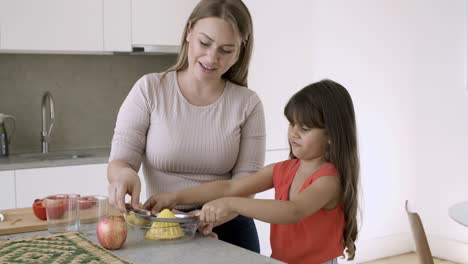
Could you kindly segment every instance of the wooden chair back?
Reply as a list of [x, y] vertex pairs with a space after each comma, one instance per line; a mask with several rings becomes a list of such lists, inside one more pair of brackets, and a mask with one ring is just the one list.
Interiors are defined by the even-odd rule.
[[418, 257], [421, 264], [434, 264], [433, 258], [431, 252], [421, 219], [418, 214], [419, 213], [409, 211], [408, 206], [408, 201], [406, 200], [405, 204], [405, 208], [407, 213], [413, 236], [416, 247], [416, 252]]

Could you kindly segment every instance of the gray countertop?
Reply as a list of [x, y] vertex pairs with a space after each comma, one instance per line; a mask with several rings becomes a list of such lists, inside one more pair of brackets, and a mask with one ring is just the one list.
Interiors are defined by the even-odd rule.
[[[137, 264], [140, 263], [191, 263], [189, 264], [198, 263], [210, 264], [224, 263], [228, 264], [241, 263], [283, 263], [262, 255], [258, 254], [216, 239], [204, 237], [198, 235], [192, 240], [177, 244], [157, 245], [145, 245], [134, 242], [129, 238], [122, 249], [113, 251], [116, 254], [127, 260]], [[93, 164], [107, 163], [110, 150], [107, 148], [97, 148], [93, 149], [76, 150], [52, 152], [45, 154], [36, 153], [11, 155], [7, 158], [0, 158], [0, 171], [37, 168]], [[29, 237], [49, 235], [48, 231], [42, 231], [38, 232], [34, 232], [0, 236], [0, 239], [17, 239]], [[88, 238], [95, 243], [99, 244], [95, 235], [88, 235]]]
[[39, 153], [34, 153], [14, 154], [4, 158], [0, 158], [0, 171], [11, 170], [36, 168], [53, 167], [66, 166], [79, 165], [92, 164], [107, 163], [108, 161], [110, 150], [109, 148], [94, 148], [90, 149], [67, 150], [50, 152], [45, 154]]
[[[188, 263], [193, 264], [193, 263], [216, 264], [221, 263], [225, 264], [246, 263], [284, 263], [274, 259], [258, 254], [213, 238], [203, 237], [198, 234], [193, 240], [177, 244], [153, 245], [143, 245], [127, 240], [122, 249], [112, 251], [112, 252], [129, 261], [137, 264], [142, 263], [172, 263], [177, 264]], [[0, 239], [17, 239], [38, 236], [48, 235], [48, 231], [42, 231], [38, 232], [34, 232], [0, 236]], [[86, 235], [90, 240], [98, 244], [96, 235]]]

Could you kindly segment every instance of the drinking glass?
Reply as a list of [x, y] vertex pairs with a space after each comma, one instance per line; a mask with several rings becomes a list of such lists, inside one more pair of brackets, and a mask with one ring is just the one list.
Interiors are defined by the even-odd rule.
[[79, 208], [78, 204], [79, 194], [57, 194], [55, 195], [51, 195], [44, 198], [46, 210], [48, 229], [49, 233], [75, 232], [79, 230], [80, 221], [79, 216]]
[[108, 215], [108, 197], [100, 195], [89, 195], [87, 196], [83, 196], [79, 198], [80, 219], [80, 223], [79, 232], [86, 234], [95, 234], [96, 230], [96, 225], [99, 220], [103, 217]]

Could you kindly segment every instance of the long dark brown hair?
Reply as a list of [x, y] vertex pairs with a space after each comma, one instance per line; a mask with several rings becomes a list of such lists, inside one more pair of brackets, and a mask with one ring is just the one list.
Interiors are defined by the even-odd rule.
[[[350, 95], [346, 89], [341, 85], [331, 80], [323, 80], [307, 86], [295, 94], [289, 101], [284, 109], [284, 113], [287, 119], [292, 123], [300, 124], [310, 128], [316, 127], [325, 129], [328, 135], [330, 142], [324, 158], [336, 167], [340, 178], [344, 210], [345, 226], [343, 232], [343, 242], [348, 260], [354, 259], [356, 248], [355, 242], [357, 238], [358, 231], [357, 216], [359, 208], [358, 204], [359, 172], [360, 167], [357, 143], [357, 136], [355, 114], [352, 100]], [[296, 158], [293, 154], [290, 147], [290, 159]]]
[[166, 71], [177, 71], [185, 69], [188, 67], [188, 60], [187, 56], [188, 52], [188, 44], [186, 40], [186, 37], [190, 28], [193, 27], [198, 20], [209, 17], [216, 17], [221, 18], [232, 24], [239, 32], [242, 40], [238, 59], [236, 62], [222, 77], [236, 84], [247, 87], [248, 70], [253, 48], [253, 29], [251, 16], [249, 11], [245, 5], [241, 0], [202, 0], [197, 5], [192, 12], [186, 23], [181, 40], [181, 48], [176, 63]]

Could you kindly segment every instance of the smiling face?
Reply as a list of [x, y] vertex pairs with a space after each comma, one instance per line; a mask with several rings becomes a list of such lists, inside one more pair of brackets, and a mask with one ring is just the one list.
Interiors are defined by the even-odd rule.
[[288, 130], [288, 138], [291, 148], [292, 152], [296, 158], [304, 160], [311, 160], [319, 158], [324, 158], [325, 153], [327, 148], [328, 141], [328, 137], [325, 129], [321, 128], [310, 128], [306, 126], [300, 124], [296, 124], [290, 123]]
[[231, 66], [235, 64], [239, 56], [241, 45], [241, 39], [240, 35], [235, 27], [224, 19], [213, 17], [209, 17], [198, 20], [188, 31], [186, 39], [188, 43], [188, 69], [199, 81], [208, 81], [219, 80], [224, 73], [228, 71]]

